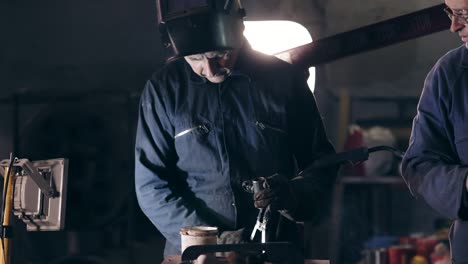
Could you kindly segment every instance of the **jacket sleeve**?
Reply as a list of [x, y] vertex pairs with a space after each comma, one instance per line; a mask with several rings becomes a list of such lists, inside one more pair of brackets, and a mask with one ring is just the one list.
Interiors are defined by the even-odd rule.
[[438, 63], [427, 76], [417, 109], [417, 114], [413, 121], [413, 126], [408, 149], [403, 159], [401, 169], [402, 175], [415, 198], [421, 197], [433, 208], [445, 217], [452, 219], [456, 219], [460, 217], [463, 210], [462, 201], [462, 195], [465, 191], [465, 181], [468, 170], [467, 164], [461, 164], [454, 141], [453, 130], [454, 124], [449, 120], [451, 96], [448, 91], [449, 83], [447, 75]]
[[[307, 85], [306, 80], [300, 73], [295, 79], [295, 99], [291, 119], [292, 143], [294, 153], [298, 168], [301, 171], [305, 169], [317, 159], [325, 155], [335, 154], [335, 150], [328, 138], [313, 94]], [[330, 167], [313, 170], [309, 170], [308, 174], [301, 177], [296, 177], [292, 182], [299, 204], [294, 216], [298, 220], [305, 220], [314, 222], [318, 222], [327, 212], [330, 205], [330, 201], [337, 174], [337, 166], [330, 166]]]
[[164, 100], [167, 96], [159, 94], [164, 89], [156, 89], [150, 80], [146, 86], [141, 96], [135, 146], [135, 184], [138, 203], [144, 213], [164, 236], [173, 247], [180, 250], [180, 240], [179, 229], [184, 226], [207, 225], [217, 225], [209, 222], [210, 217], [204, 214], [203, 205], [197, 204], [197, 199], [190, 194], [191, 192], [186, 190], [187, 186], [181, 179], [180, 173], [176, 172], [176, 163], [177, 157], [173, 140], [174, 129], [168, 117]]

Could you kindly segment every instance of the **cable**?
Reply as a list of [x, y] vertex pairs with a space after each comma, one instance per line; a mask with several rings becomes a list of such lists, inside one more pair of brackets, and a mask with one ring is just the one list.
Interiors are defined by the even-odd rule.
[[230, 5], [231, 0], [226, 0], [224, 6], [224, 11], [228, 10], [228, 8]]
[[370, 147], [372, 148], [362, 147], [356, 148], [346, 151], [324, 156], [316, 160], [308, 167], [299, 173], [299, 175], [303, 175], [308, 173], [313, 170], [318, 169], [325, 168], [331, 166], [341, 165], [344, 163], [351, 162], [352, 164], [358, 162], [362, 162], [368, 160], [370, 153], [380, 151], [388, 151], [401, 160], [403, 158], [404, 152], [390, 146], [380, 145], [381, 146]]
[[3, 225], [5, 215], [6, 201], [10, 176], [12, 172], [11, 171], [13, 167], [13, 164], [15, 159], [13, 153], [10, 153], [10, 161], [7, 173], [4, 175], [4, 179], [5, 183], [4, 184], [3, 197], [1, 210], [0, 223], [2, 229], [1, 244], [4, 262], [6, 262], [6, 257], [4, 239], [6, 230]]
[[[1, 210], [0, 223], [0, 225], [3, 225], [4, 218], [5, 212], [4, 212], [6, 205], [6, 200], [7, 190], [4, 190], [3, 194]], [[10, 153], [10, 161], [8, 169], [8, 173], [4, 178], [5, 182], [4, 186], [8, 186], [9, 181], [12, 167], [13, 167], [14, 160], [13, 155], [14, 154]]]
[[378, 151], [388, 151], [392, 153], [395, 156], [400, 159], [402, 159], [404, 155], [404, 152], [399, 150], [395, 148], [394, 147], [381, 145], [382, 146], [377, 146], [369, 148], [368, 152], [370, 153]]
[[241, 0], [236, 1], [238, 2], [239, 9], [243, 9], [243, 7], [241, 1]]

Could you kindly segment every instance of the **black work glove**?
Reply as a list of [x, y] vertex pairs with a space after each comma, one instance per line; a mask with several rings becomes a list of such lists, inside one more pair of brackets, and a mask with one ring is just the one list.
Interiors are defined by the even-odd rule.
[[[244, 238], [245, 234], [244, 234], [245, 229], [244, 228], [232, 231], [224, 231], [218, 236], [217, 240], [217, 244], [241, 244], [246, 243]], [[217, 255], [226, 259], [228, 263], [237, 263], [238, 255], [236, 252], [221, 252], [217, 254]]]
[[276, 174], [264, 178], [263, 187], [264, 189], [254, 194], [254, 206], [257, 208], [265, 208], [269, 206], [271, 210], [281, 210], [285, 211], [292, 212], [296, 209], [297, 205], [297, 200], [295, 196], [289, 179], [281, 174]]

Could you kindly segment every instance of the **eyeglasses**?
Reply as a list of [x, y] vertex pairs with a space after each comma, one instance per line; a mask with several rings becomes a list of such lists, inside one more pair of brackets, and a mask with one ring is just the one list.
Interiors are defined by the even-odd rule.
[[450, 8], [446, 7], [445, 9], [444, 7], [444, 12], [446, 13], [450, 20], [452, 20], [457, 19], [457, 23], [461, 24], [466, 25], [468, 24], [468, 10], [464, 9], [459, 11], [456, 12], [458, 13], [453, 13], [453, 12]]

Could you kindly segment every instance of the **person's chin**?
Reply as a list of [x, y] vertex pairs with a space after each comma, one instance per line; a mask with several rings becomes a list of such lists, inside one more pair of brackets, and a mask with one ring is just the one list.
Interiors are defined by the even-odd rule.
[[224, 75], [220, 76], [208, 77], [205, 77], [205, 78], [212, 83], [222, 83], [226, 78], [226, 76]]

